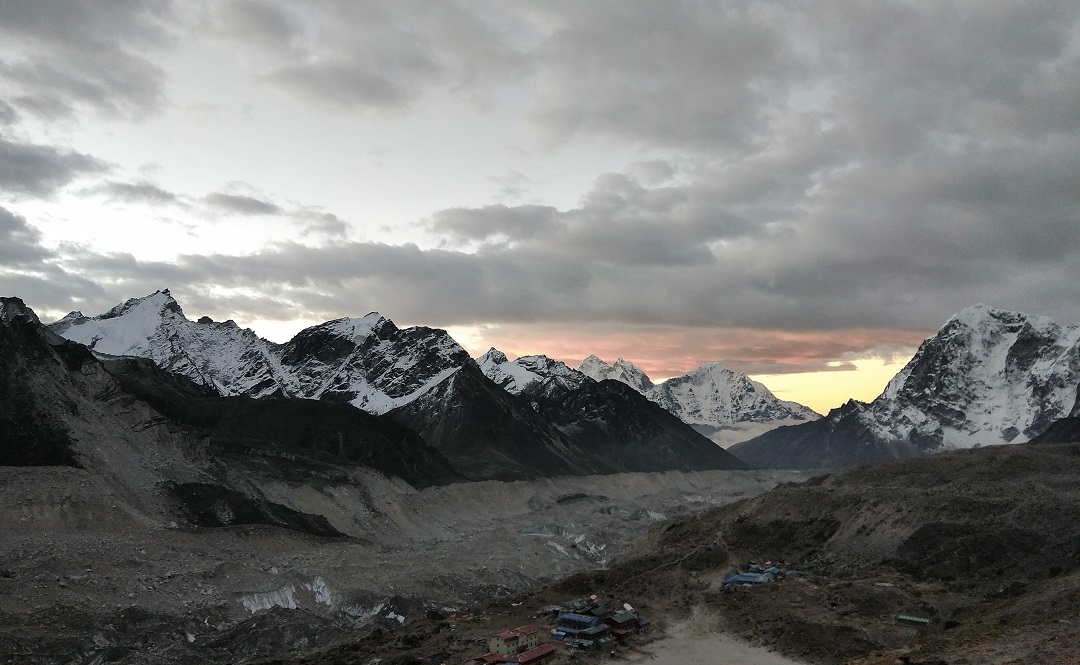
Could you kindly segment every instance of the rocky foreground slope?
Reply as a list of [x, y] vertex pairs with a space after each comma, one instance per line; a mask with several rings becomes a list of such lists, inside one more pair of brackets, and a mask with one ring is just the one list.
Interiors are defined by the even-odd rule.
[[1080, 325], [1063, 327], [1049, 319], [977, 305], [959, 312], [921, 346], [910, 362], [892, 379], [882, 394], [869, 404], [852, 401], [814, 422], [777, 429], [730, 448], [733, 453], [756, 467], [837, 468], [930, 454], [948, 450], [1029, 441], [1072, 410], [1080, 383]]

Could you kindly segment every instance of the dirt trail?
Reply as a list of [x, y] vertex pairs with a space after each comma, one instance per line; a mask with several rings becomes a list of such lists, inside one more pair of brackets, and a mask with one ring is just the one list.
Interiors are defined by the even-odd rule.
[[631, 663], [645, 665], [804, 665], [799, 662], [739, 640], [722, 633], [704, 631], [691, 620], [668, 629], [664, 638], [630, 651], [619, 658]]

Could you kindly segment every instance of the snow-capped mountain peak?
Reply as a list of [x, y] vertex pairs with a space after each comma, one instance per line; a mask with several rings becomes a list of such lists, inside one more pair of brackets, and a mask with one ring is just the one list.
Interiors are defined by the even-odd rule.
[[653, 387], [653, 383], [646, 373], [631, 362], [620, 357], [615, 362], [610, 364], [594, 355], [590, 355], [578, 366], [578, 371], [597, 381], [608, 379], [616, 380], [626, 384], [643, 394]]
[[33, 323], [40, 323], [36, 313], [19, 298], [15, 297], [0, 297], [0, 322], [6, 323], [10, 323], [13, 318], [17, 316], [25, 316]]
[[377, 312], [371, 312], [362, 317], [345, 317], [334, 320], [328, 321], [320, 325], [328, 332], [357, 341], [365, 339], [381, 326], [389, 321]]
[[737, 453], [754, 465], [840, 467], [969, 447], [1024, 442], [1042, 433], [1054, 422], [1075, 412], [1080, 381], [1080, 324], [1064, 328], [1049, 318], [996, 309], [981, 303], [958, 312], [920, 346], [912, 359], [889, 383], [884, 392], [868, 405], [852, 402], [832, 411], [822, 423], [789, 428], [746, 442]]
[[527, 391], [533, 392], [572, 391], [591, 379], [582, 373], [572, 369], [563, 363], [541, 355], [522, 356], [513, 361], [508, 361], [506, 355], [493, 348], [479, 358], [478, 363], [486, 376], [509, 393], [520, 395]]
[[483, 369], [489, 367], [501, 365], [509, 362], [505, 353], [492, 346], [488, 351], [476, 359], [477, 364]]
[[808, 408], [796, 403], [779, 400], [762, 384], [752, 380], [745, 374], [732, 371], [719, 362], [707, 362], [684, 375], [670, 379], [658, 385], [646, 394], [649, 398], [690, 424], [714, 427], [723, 427], [742, 422], [766, 422], [792, 420], [804, 421], [821, 417]]
[[100, 355], [147, 357], [164, 369], [187, 377], [201, 384], [210, 386], [224, 395], [281, 396], [293, 394], [291, 380], [286, 376], [268, 344], [249, 329], [242, 329], [234, 324], [214, 322], [206, 318], [194, 323], [188, 319], [167, 288], [143, 297], [129, 299], [99, 316], [88, 318], [75, 311], [49, 326], [52, 331], [70, 340], [84, 344]]
[[864, 418], [880, 438], [894, 440], [917, 440], [926, 451], [1028, 440], [1055, 419], [1067, 415], [1075, 401], [1080, 372], [1080, 325], [1064, 328], [1049, 318], [996, 309], [980, 303], [956, 313], [936, 334], [925, 341], [908, 364], [891, 380], [882, 394], [872, 402]]

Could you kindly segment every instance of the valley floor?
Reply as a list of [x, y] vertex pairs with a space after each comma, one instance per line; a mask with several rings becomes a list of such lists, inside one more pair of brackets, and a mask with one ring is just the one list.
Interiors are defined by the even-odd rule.
[[0, 468], [0, 624], [0, 656], [38, 655], [61, 662], [75, 652], [127, 654], [118, 662], [184, 662], [184, 658], [266, 657], [323, 648], [381, 626], [393, 627], [397, 615], [413, 621], [435, 606], [465, 607], [482, 598], [506, 598], [579, 571], [595, 569], [627, 551], [651, 524], [758, 494], [779, 483], [808, 477], [798, 472], [680, 472], [544, 479], [535, 481], [464, 483], [417, 490], [373, 473], [360, 484], [302, 488], [266, 483], [259, 490], [298, 510], [323, 515], [350, 538], [326, 539], [263, 525], [194, 529], [147, 523], [116, 490], [81, 468]]

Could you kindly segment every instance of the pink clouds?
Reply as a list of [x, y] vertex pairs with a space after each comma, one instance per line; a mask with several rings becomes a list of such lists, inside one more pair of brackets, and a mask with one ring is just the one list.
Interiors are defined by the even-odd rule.
[[876, 330], [860, 329], [802, 332], [723, 327], [719, 328], [669, 326], [608, 326], [604, 324], [507, 324], [481, 328], [467, 345], [472, 353], [479, 354], [492, 345], [512, 356], [542, 353], [576, 367], [587, 355], [594, 354], [609, 362], [622, 357], [635, 363], [656, 380], [682, 374], [708, 361], [719, 361], [734, 370], [752, 374], [777, 374], [834, 371], [854, 368], [850, 361], [861, 358], [890, 358], [908, 356], [933, 331], [919, 330]]

